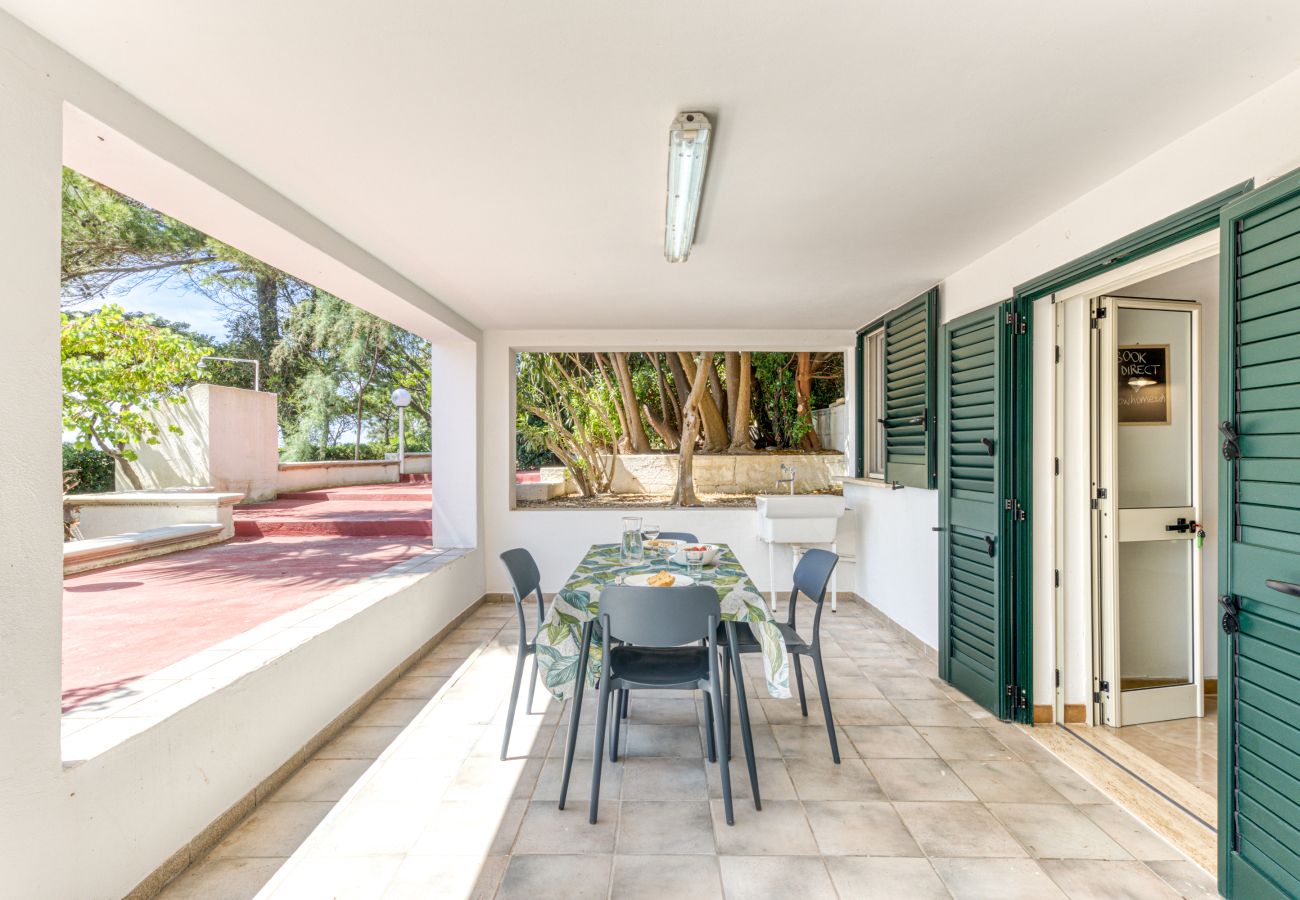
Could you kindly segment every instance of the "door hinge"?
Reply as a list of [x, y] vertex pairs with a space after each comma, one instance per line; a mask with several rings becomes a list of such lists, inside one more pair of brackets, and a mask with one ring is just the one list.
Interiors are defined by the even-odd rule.
[[1103, 693], [1109, 700], [1110, 690], [1109, 681], [1103, 680], [1098, 683], [1099, 690], [1093, 693], [1093, 703], [1101, 703], [1103, 699], [1102, 697]]
[[1054, 569], [1054, 587], [1059, 588], [1061, 585], [1060, 569]]
[[1062, 360], [1062, 351], [1060, 345], [1055, 345], [1055, 362], [1059, 364]]
[[1059, 476], [1061, 472], [1060, 461], [1060, 457], [1054, 457], [1054, 475]]
[[1059, 668], [1055, 670], [1055, 687], [1060, 689], [1061, 685], [1061, 672]]
[[1011, 327], [1012, 334], [1024, 334], [1027, 330], [1027, 324], [1018, 313], [1007, 312], [1005, 315], [1004, 322]]
[[1107, 489], [1103, 488], [1097, 488], [1094, 497], [1091, 501], [1091, 508], [1095, 510], [1099, 508], [1099, 501], [1107, 498]]

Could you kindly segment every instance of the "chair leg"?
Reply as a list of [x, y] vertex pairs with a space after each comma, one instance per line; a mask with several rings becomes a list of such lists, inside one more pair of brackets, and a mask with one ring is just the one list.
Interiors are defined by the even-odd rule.
[[795, 671], [797, 687], [800, 703], [802, 715], [807, 718], [808, 714], [804, 684], [799, 654], [791, 654], [793, 667]]
[[[726, 823], [734, 826], [734, 813], [728, 760], [726, 754], [722, 753], [718, 757]], [[721, 725], [723, 720], [720, 697], [719, 686], [715, 681], [708, 692], [709, 703], [713, 713], [712, 718], [714, 729], [718, 732], [715, 741], [718, 745], [722, 743]]]
[[840, 764], [840, 758], [832, 713], [826, 685], [826, 680], [820, 651], [813, 654], [813, 659], [824, 716], [826, 722], [833, 760], [836, 764]]
[[[731, 756], [731, 733], [730, 729], [731, 715], [731, 679], [733, 654], [729, 645], [724, 648], [724, 659], [722, 669], [722, 695], [721, 704], [723, 711], [723, 732], [726, 736], [726, 751], [729, 760]], [[743, 686], [738, 677], [738, 685]]]
[[[747, 700], [739, 654], [729, 654], [728, 662], [735, 670], [737, 685], [737, 704], [739, 723], [749, 776], [755, 809], [761, 811], [761, 800], [753, 746], [752, 734], [747, 706]], [[731, 673], [729, 668], [723, 678], [728, 681]], [[730, 743], [730, 731], [728, 726], [727, 738]], [[730, 715], [729, 706], [726, 713]]]
[[718, 758], [717, 746], [715, 740], [715, 735], [716, 731], [714, 717], [714, 711], [712, 702], [711, 701], [706, 704], [705, 712], [706, 734], [706, 743], [707, 757], [709, 762], [717, 762]]
[[532, 659], [531, 672], [527, 697], [527, 714], [531, 715], [533, 711], [534, 696], [535, 688], [537, 682], [538, 664], [537, 655], [535, 651], [531, 651]]
[[566, 740], [565, 754], [558, 808], [564, 810], [567, 795], [567, 791], [571, 774], [585, 683], [585, 662], [588, 658], [593, 628], [593, 622], [586, 622], [583, 627], [583, 635], [579, 657], [583, 662], [579, 665], [573, 694], [568, 733]]
[[617, 693], [609, 740], [608, 751], [610, 762], [618, 762], [618, 746], [621, 720], [620, 715], [625, 699], [629, 692], [620, 688]]
[[508, 707], [508, 712], [502, 744], [500, 759], [505, 760], [507, 755], [510, 736], [521, 682], [524, 660], [527, 653], [526, 648], [521, 645], [517, 652], [517, 658]]
[[609, 714], [610, 679], [606, 676], [602, 676], [598, 710], [597, 715], [592, 767], [592, 778], [589, 808], [589, 824], [597, 823], [599, 795], [604, 749], [605, 732]]
[[625, 719], [628, 717], [628, 713], [630, 702], [630, 691], [623, 691], [620, 712], [621, 718]]

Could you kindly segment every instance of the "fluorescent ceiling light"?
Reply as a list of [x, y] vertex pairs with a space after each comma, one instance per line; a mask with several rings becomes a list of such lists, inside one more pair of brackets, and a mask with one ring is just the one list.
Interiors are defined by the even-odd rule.
[[706, 116], [698, 112], [685, 112], [678, 115], [671, 126], [665, 230], [665, 257], [670, 262], [687, 261], [693, 244], [710, 141], [711, 125]]

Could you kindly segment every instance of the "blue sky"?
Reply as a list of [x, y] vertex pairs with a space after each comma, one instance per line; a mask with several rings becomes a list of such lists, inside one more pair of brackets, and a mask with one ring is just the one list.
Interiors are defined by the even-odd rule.
[[142, 312], [153, 313], [169, 320], [185, 322], [198, 332], [223, 342], [229, 336], [226, 327], [218, 315], [222, 311], [220, 307], [204, 295], [191, 289], [184, 278], [175, 278], [164, 282], [140, 284], [125, 294], [96, 299], [74, 306], [75, 311], [96, 309], [110, 303], [119, 305], [129, 312]]

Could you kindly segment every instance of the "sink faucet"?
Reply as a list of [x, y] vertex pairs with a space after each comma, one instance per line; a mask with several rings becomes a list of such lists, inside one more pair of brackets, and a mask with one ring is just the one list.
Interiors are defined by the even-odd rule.
[[782, 477], [776, 480], [776, 487], [778, 491], [783, 484], [788, 485], [790, 495], [793, 495], [795, 491], [795, 482], [797, 471], [795, 467], [782, 462], [780, 465], [780, 473]]

